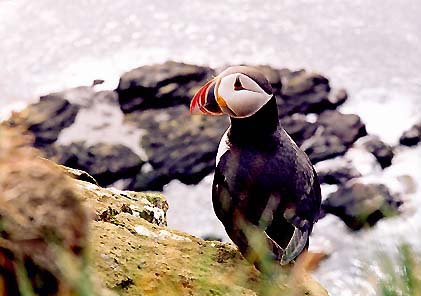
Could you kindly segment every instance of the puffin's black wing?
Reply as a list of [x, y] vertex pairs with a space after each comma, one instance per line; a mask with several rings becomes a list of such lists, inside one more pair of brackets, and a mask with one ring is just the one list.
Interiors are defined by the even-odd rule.
[[265, 233], [276, 246], [283, 249], [278, 258], [282, 264], [286, 264], [297, 257], [308, 244], [308, 239], [314, 223], [318, 219], [321, 198], [319, 185], [316, 174], [307, 156], [296, 145], [281, 128], [275, 143], [283, 143], [274, 150], [257, 147], [239, 148], [235, 146], [225, 152], [220, 158], [215, 171], [212, 194], [215, 213], [224, 225], [229, 235], [241, 250], [246, 248], [247, 238], [241, 237], [232, 237], [242, 231], [236, 225], [239, 215], [253, 225], [260, 225], [261, 217], [269, 212], [270, 217]]

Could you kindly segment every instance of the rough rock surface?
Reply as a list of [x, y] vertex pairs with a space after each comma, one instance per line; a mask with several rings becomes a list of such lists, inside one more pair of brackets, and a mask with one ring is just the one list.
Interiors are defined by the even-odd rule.
[[322, 208], [324, 212], [336, 215], [344, 221], [347, 226], [353, 230], [358, 230], [364, 227], [372, 226], [378, 222], [382, 218], [398, 214], [398, 210], [402, 203], [399, 197], [391, 194], [385, 185], [381, 184], [364, 184], [351, 181], [340, 187], [336, 192], [329, 195], [327, 199], [322, 204]]
[[[212, 172], [215, 164], [215, 156], [220, 138], [228, 125], [226, 117], [191, 116], [186, 108], [196, 90], [216, 73], [210, 68], [173, 62], [167, 62], [162, 64], [146, 66], [137, 68], [122, 75], [118, 88], [114, 91], [96, 92], [93, 87], [79, 87], [48, 95], [42, 98], [40, 103], [34, 105], [28, 117], [29, 126], [35, 134], [37, 145], [42, 147], [48, 157], [62, 164], [87, 171], [96, 178], [101, 185], [108, 185], [123, 178], [125, 184], [129, 184], [128, 189], [139, 190], [161, 190], [170, 180], [177, 179], [187, 184], [196, 184], [205, 176]], [[357, 115], [346, 115], [333, 110], [347, 99], [345, 90], [339, 90], [334, 95], [330, 88], [328, 79], [322, 75], [301, 70], [276, 69], [269, 66], [256, 66], [268, 77], [277, 98], [280, 119], [283, 126], [297, 143], [309, 156], [313, 163], [344, 154], [356, 139], [365, 134], [365, 127]], [[80, 108], [78, 119], [85, 118], [88, 127], [100, 129], [106, 127], [106, 122], [97, 127], [94, 118], [91, 123], [88, 115], [90, 108], [109, 101], [114, 106], [118, 101], [120, 109], [125, 112], [126, 123], [133, 124], [145, 133], [140, 142], [141, 149], [135, 153], [146, 152], [148, 164], [139, 173], [143, 163], [134, 153], [124, 146], [101, 144], [89, 147], [81, 143], [74, 143], [63, 146], [51, 145], [57, 138], [61, 130], [71, 124]], [[318, 113], [310, 116], [305, 115], [309, 113]], [[127, 139], [118, 139], [123, 143]], [[87, 142], [91, 142], [87, 134]], [[75, 131], [70, 129], [70, 134]]]
[[407, 146], [412, 146], [417, 145], [420, 141], [421, 143], [421, 122], [414, 124], [411, 128], [403, 133], [403, 135], [399, 138], [400, 144]]
[[138, 174], [144, 162], [132, 151], [127, 147], [120, 144], [111, 144], [99, 143], [92, 146], [88, 146], [83, 142], [78, 142], [68, 145], [54, 145], [44, 149], [48, 158], [60, 164], [74, 168], [86, 171], [94, 177], [102, 186], [109, 185], [120, 179], [133, 178]]
[[122, 75], [118, 86], [116, 90], [119, 96], [119, 101], [122, 109], [125, 113], [152, 108], [162, 108], [182, 104], [189, 105], [191, 98], [198, 89], [206, 80], [210, 79], [214, 72], [210, 68], [174, 62], [169, 61], [163, 64], [144, 66], [134, 69]]
[[79, 106], [69, 103], [69, 101], [57, 95], [51, 94], [40, 98], [39, 102], [30, 105], [20, 113], [27, 119], [25, 123], [30, 131], [35, 135], [35, 145], [38, 147], [42, 147], [56, 141], [61, 130], [71, 125], [74, 121], [79, 110]]
[[352, 114], [343, 114], [335, 110], [329, 110], [324, 112], [318, 117], [317, 122], [319, 126], [314, 136], [303, 142], [301, 147], [308, 155], [311, 161], [314, 163], [341, 155], [345, 154], [349, 147], [359, 138], [367, 134], [365, 126], [361, 121], [359, 116]]
[[315, 168], [317, 172], [319, 179], [320, 184], [343, 184], [352, 179], [357, 178], [362, 176], [360, 172], [349, 162], [343, 159], [330, 159], [332, 160], [327, 160], [316, 164]]
[[228, 126], [228, 122], [226, 118], [219, 117], [199, 116], [191, 116], [187, 108], [183, 105], [164, 109], [148, 110], [137, 113], [133, 113], [127, 116], [127, 120], [136, 123], [138, 127], [146, 130], [146, 134], [142, 137], [141, 144], [145, 151], [148, 157], [148, 162], [152, 166], [152, 170], [148, 172], [141, 172], [128, 188], [134, 190], [161, 190], [163, 186], [173, 179], [177, 179], [187, 184], [193, 184], [197, 183], [204, 177], [214, 170], [216, 153], [220, 138], [225, 130]]
[[375, 136], [369, 136], [365, 138], [362, 139], [364, 140], [363, 145], [367, 151], [368, 151], [373, 154], [383, 169], [390, 166], [392, 164], [392, 160], [394, 156], [393, 148], [389, 145], [386, 144], [382, 141], [381, 141], [379, 137]]
[[282, 126], [300, 147], [304, 142], [306, 140], [312, 137], [315, 133], [319, 125], [317, 122], [313, 123], [308, 121], [304, 115], [296, 114], [292, 116], [283, 117], [280, 121]]
[[320, 74], [307, 72], [303, 70], [290, 72], [284, 70], [281, 74], [284, 74], [283, 80], [284, 82], [280, 97], [278, 97], [278, 111], [281, 117], [297, 113], [307, 114], [310, 113], [320, 113], [326, 110], [334, 109], [346, 100], [346, 96], [337, 96], [332, 98], [329, 91], [331, 90], [328, 79]]

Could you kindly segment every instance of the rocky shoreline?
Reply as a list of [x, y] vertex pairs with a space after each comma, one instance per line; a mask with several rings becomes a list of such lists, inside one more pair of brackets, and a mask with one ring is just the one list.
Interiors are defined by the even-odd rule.
[[[47, 95], [21, 112], [29, 129], [35, 135], [35, 145], [50, 159], [67, 166], [87, 171], [103, 186], [117, 184], [124, 189], [139, 191], [150, 190], [159, 191], [172, 180], [177, 179], [186, 184], [196, 184], [213, 171], [216, 152], [220, 137], [228, 126], [228, 119], [193, 116], [188, 113], [188, 105], [192, 96], [201, 85], [216, 73], [214, 68], [171, 62], [140, 67], [123, 74], [115, 91], [95, 91], [95, 84], [91, 87], [81, 87]], [[392, 165], [395, 149], [374, 135], [367, 135], [365, 125], [357, 114], [342, 114], [338, 109], [349, 97], [344, 89], [332, 90], [328, 79], [322, 75], [301, 70], [275, 69], [269, 66], [258, 66], [269, 79], [277, 98], [280, 122], [302, 149], [307, 153], [314, 164], [333, 159], [343, 163], [324, 169], [322, 165], [318, 171], [322, 183], [338, 185], [337, 192], [328, 195], [324, 211], [338, 216], [346, 222], [350, 215], [354, 218], [362, 219], [354, 229], [372, 225], [384, 216], [399, 213], [401, 198], [382, 189], [380, 194], [375, 194], [376, 202], [371, 201], [374, 197], [353, 192], [353, 183], [359, 183], [363, 174], [342, 158], [358, 139], [361, 148], [373, 155], [382, 169]], [[102, 113], [104, 124], [85, 130], [85, 126], [78, 126], [80, 133], [79, 140], [64, 144], [60, 143], [60, 134], [77, 123], [79, 114], [84, 110], [86, 114], [98, 104], [105, 104], [115, 112], [122, 112], [122, 126], [139, 133], [130, 148], [120, 143], [111, 144], [100, 139], [91, 145], [91, 134], [98, 130], [107, 130], [107, 112]], [[403, 134], [400, 140], [401, 145], [415, 145], [420, 141], [419, 124]], [[349, 191], [350, 198], [337, 197], [342, 190]]]

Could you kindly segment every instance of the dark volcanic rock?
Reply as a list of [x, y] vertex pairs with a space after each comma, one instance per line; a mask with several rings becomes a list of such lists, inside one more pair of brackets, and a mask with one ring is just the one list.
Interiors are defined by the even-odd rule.
[[278, 109], [280, 117], [281, 117], [295, 113], [300, 113], [304, 114], [311, 113], [320, 113], [326, 110], [334, 109], [346, 100], [346, 96], [343, 95], [339, 97], [330, 97], [330, 91], [331, 89], [327, 78], [319, 74], [307, 72], [303, 70], [293, 72], [289, 72], [285, 70], [281, 72], [284, 76], [281, 78], [284, 81], [281, 95], [278, 99]]
[[23, 116], [25, 119], [25, 123], [30, 131], [35, 135], [35, 146], [40, 147], [50, 144], [56, 141], [61, 131], [73, 123], [79, 110], [79, 106], [71, 104], [67, 100], [55, 95], [46, 95], [48, 96], [41, 97], [39, 102], [29, 105], [26, 109], [22, 111]]
[[344, 184], [351, 179], [361, 177], [361, 173], [349, 162], [342, 158], [340, 159], [334, 159], [318, 163], [315, 167], [319, 178], [319, 182], [322, 184]]
[[328, 159], [345, 154], [347, 148], [341, 139], [335, 135], [329, 134], [323, 130], [319, 130], [322, 132], [317, 132], [314, 136], [307, 140], [302, 144], [300, 148], [308, 155], [312, 163], [314, 164], [320, 161]]
[[335, 215], [342, 219], [348, 227], [354, 230], [358, 230], [363, 227], [372, 226], [377, 223], [380, 219], [394, 215], [399, 213], [398, 209], [402, 205], [402, 201], [397, 197], [392, 195], [387, 188], [387, 187], [382, 184], [372, 184], [352, 183], [352, 180], [341, 187], [335, 192], [329, 195], [327, 199], [322, 204], [322, 208], [325, 213], [330, 213]]
[[411, 127], [411, 128], [403, 133], [403, 135], [399, 138], [400, 144], [407, 146], [413, 146], [418, 144], [421, 140], [421, 122], [419, 122]]
[[375, 136], [368, 136], [365, 140], [363, 144], [366, 150], [373, 154], [383, 169], [391, 165], [392, 164], [392, 160], [394, 156], [393, 148], [382, 141], [381, 141], [379, 137]]
[[187, 184], [193, 184], [197, 183], [204, 177], [213, 171], [215, 164], [215, 157], [220, 138], [225, 130], [228, 126], [228, 120], [220, 117], [200, 116], [191, 116], [188, 110], [185, 106], [178, 106], [165, 109], [149, 110], [128, 115], [127, 119], [136, 123], [140, 128], [144, 128], [147, 133], [143, 137], [141, 141], [141, 145], [145, 150], [150, 164], [154, 170], [139, 173], [135, 180], [129, 187], [129, 189], [136, 190], [161, 190], [163, 186], [173, 179], [177, 179]]
[[335, 110], [329, 110], [321, 113], [316, 122], [318, 127], [314, 135], [302, 143], [301, 147], [308, 155], [311, 161], [314, 163], [338, 156], [343, 155], [354, 142], [359, 138], [366, 135], [366, 131], [365, 126], [357, 115], [349, 114], [343, 114]]
[[279, 121], [281, 121], [281, 125], [288, 133], [291, 137], [297, 144], [300, 147], [304, 141], [308, 139], [314, 135], [319, 125], [316, 123], [312, 123], [306, 120], [306, 118], [304, 115], [296, 114], [294, 116], [290, 116], [284, 117]]
[[152, 108], [161, 108], [183, 104], [188, 105], [195, 92], [214, 74], [213, 70], [207, 67], [203, 67], [173, 62], [167, 62], [163, 64], [145, 66], [134, 69], [122, 75], [118, 86], [116, 90], [119, 96], [119, 100], [121, 108], [125, 113]]
[[265, 65], [262, 65], [258, 66], [254, 66], [263, 73], [270, 83], [272, 87], [274, 95], [278, 97], [279, 98], [282, 94], [282, 84], [283, 86], [282, 80], [284, 79], [285, 81], [285, 76], [290, 74], [290, 71], [286, 69], [280, 70], [270, 67], [272, 66]]
[[341, 112], [334, 110], [328, 110], [321, 113], [317, 121], [320, 125], [324, 127], [327, 134], [335, 135], [339, 138], [346, 147], [350, 147], [357, 139], [363, 136], [367, 135], [365, 124], [361, 120], [359, 116], [354, 114], [342, 114]]
[[86, 171], [96, 179], [100, 185], [104, 186], [112, 183], [120, 179], [133, 178], [138, 174], [144, 162], [132, 151], [127, 146], [101, 143], [87, 147], [84, 142], [77, 142], [66, 146], [60, 145], [55, 145], [45, 149], [47, 157], [63, 165], [80, 170]]

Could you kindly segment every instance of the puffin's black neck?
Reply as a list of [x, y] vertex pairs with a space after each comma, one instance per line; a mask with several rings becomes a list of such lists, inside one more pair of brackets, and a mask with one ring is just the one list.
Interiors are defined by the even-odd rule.
[[231, 126], [230, 131], [228, 134], [228, 138], [231, 143], [254, 142], [258, 141], [265, 138], [271, 138], [277, 129], [279, 125], [278, 112], [277, 108], [276, 99], [273, 95], [272, 98], [257, 112], [253, 115], [249, 117], [243, 118], [236, 118], [230, 117], [231, 122]]

